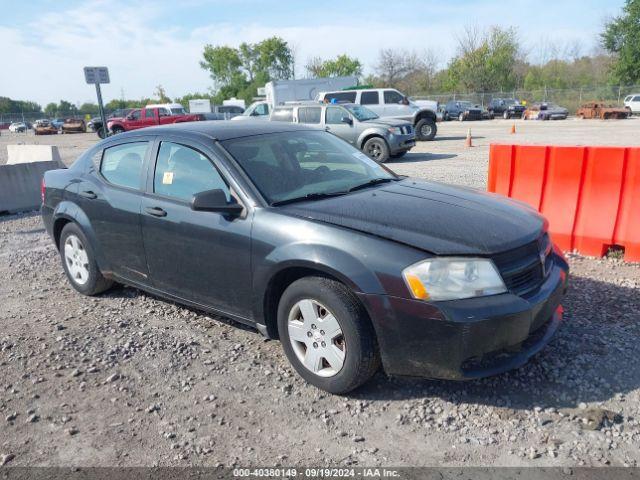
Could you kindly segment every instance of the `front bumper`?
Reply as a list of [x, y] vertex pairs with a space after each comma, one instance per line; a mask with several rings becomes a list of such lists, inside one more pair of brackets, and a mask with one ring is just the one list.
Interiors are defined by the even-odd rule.
[[562, 322], [562, 309], [561, 302], [566, 292], [568, 267], [558, 258], [548, 276], [538, 289], [525, 297], [509, 293], [486, 297], [431, 303], [392, 296], [360, 294], [361, 299], [369, 311], [375, 327], [385, 372], [390, 375], [397, 375], [460, 380], [479, 378], [494, 375], [522, 366], [548, 343]]
[[414, 133], [410, 134], [398, 135], [392, 134], [387, 137], [387, 142], [389, 146], [390, 154], [394, 154], [406, 151], [408, 151], [415, 146], [416, 142]]

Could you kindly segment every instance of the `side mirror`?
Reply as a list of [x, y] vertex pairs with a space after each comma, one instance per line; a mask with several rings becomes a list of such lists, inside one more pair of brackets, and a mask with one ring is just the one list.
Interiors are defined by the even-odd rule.
[[214, 189], [211, 190], [200, 192], [194, 195], [191, 200], [191, 209], [195, 211], [205, 211], [222, 213], [233, 216], [237, 216], [241, 214], [243, 210], [243, 206], [238, 203], [233, 199], [228, 203], [226, 195], [222, 189]]
[[341, 118], [341, 122], [346, 124], [351, 125], [353, 124], [353, 120], [350, 117], [346, 116]]

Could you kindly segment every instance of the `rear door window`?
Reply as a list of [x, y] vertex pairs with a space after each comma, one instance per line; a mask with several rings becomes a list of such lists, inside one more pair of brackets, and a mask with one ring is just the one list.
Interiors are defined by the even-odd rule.
[[106, 180], [115, 185], [135, 189], [140, 189], [143, 165], [145, 156], [149, 146], [149, 142], [134, 142], [110, 147], [104, 150], [102, 160], [100, 167], [100, 172]]
[[315, 124], [319, 124], [321, 120], [321, 107], [302, 107], [298, 109], [298, 123]]
[[361, 97], [360, 104], [365, 105], [375, 105], [379, 104], [379, 93], [376, 91], [364, 91], [362, 92], [361, 93]]

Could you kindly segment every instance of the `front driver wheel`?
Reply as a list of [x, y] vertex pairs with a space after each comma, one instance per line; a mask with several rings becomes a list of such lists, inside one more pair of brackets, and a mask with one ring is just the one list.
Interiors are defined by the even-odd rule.
[[389, 158], [389, 148], [385, 140], [379, 137], [375, 137], [366, 141], [363, 147], [363, 150], [365, 154], [378, 163], [382, 163], [386, 162]]
[[334, 394], [343, 394], [353, 390], [370, 379], [380, 366], [380, 360], [374, 331], [366, 312], [358, 300], [349, 289], [342, 284], [333, 280], [321, 277], [306, 277], [292, 283], [285, 291], [280, 300], [278, 310], [278, 330], [285, 354], [298, 374], [309, 383], [321, 389]]
[[74, 289], [85, 295], [94, 295], [102, 292], [108, 289], [112, 286], [113, 282], [105, 278], [101, 273], [96, 263], [93, 251], [86, 237], [80, 228], [74, 223], [68, 223], [62, 230], [60, 238], [59, 249], [64, 269], [68, 279]]

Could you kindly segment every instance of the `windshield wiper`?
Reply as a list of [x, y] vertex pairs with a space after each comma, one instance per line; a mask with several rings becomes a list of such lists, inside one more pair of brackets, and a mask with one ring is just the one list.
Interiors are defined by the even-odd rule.
[[349, 189], [348, 192], [351, 192], [369, 187], [375, 185], [389, 182], [397, 180], [393, 178], [375, 178], [365, 183], [354, 186]]
[[313, 200], [332, 197], [337, 196], [344, 195], [348, 193], [347, 191], [338, 191], [336, 192], [320, 192], [310, 193], [306, 195], [282, 200], [271, 203], [271, 206], [277, 206], [309, 200]]

